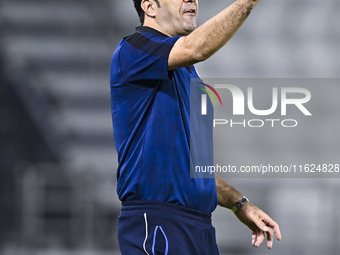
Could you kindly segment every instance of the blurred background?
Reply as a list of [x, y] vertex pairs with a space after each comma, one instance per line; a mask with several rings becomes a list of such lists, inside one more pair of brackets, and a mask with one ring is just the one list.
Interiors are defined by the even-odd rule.
[[[6, 255], [13, 254], [119, 254], [116, 235], [116, 220], [121, 206], [115, 193], [117, 160], [112, 133], [109, 88], [109, 69], [112, 53], [122, 37], [132, 33], [139, 22], [131, 1], [123, 0], [79, 1], [0, 0], [0, 254]], [[196, 66], [201, 77], [244, 78], [338, 78], [340, 69], [340, 15], [340, 4], [339, 0], [273, 1], [262, 0], [238, 33], [224, 48], [207, 61]], [[339, 179], [294, 179], [233, 179], [227, 180], [280, 223], [284, 240], [274, 243], [274, 251], [269, 251], [263, 246], [257, 249], [251, 247], [251, 236], [249, 231], [236, 220], [232, 213], [218, 208], [213, 217], [222, 254], [338, 254], [340, 247], [338, 239], [340, 227], [339, 214], [339, 202], [340, 184]], [[200, 0], [199, 25], [234, 1]], [[325, 132], [333, 138], [326, 141], [333, 141], [330, 151], [335, 155], [339, 155], [339, 137], [335, 129], [314, 133], [314, 139], [323, 141]], [[237, 148], [245, 155], [264, 154], [257, 139], [243, 147], [240, 141]], [[340, 126], [338, 109], [329, 105], [334, 110], [322, 117], [332, 119], [332, 127]], [[328, 151], [315, 150], [309, 157], [315, 157]], [[307, 140], [301, 140], [302, 149], [308, 146]], [[336, 88], [331, 101], [337, 102]]]

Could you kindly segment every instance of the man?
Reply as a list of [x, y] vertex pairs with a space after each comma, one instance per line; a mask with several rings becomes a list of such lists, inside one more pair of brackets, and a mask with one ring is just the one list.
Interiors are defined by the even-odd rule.
[[117, 192], [122, 204], [122, 209], [118, 221], [118, 239], [122, 255], [155, 254], [167, 254], [171, 255], [190, 254], [215, 255], [219, 253], [215, 238], [215, 231], [211, 224], [211, 212], [219, 205], [233, 210], [240, 221], [247, 225], [252, 232], [252, 245], [258, 247], [267, 235], [267, 247], [272, 248], [274, 235], [280, 240], [281, 236], [278, 224], [262, 211], [247, 200], [239, 192], [217, 176], [213, 178], [199, 178], [193, 171], [193, 165], [213, 165], [212, 130], [212, 105], [208, 105], [208, 113], [206, 117], [200, 114], [198, 104], [199, 93], [197, 88], [190, 88], [190, 79], [199, 79], [193, 64], [207, 59], [223, 46], [237, 31], [259, 0], [238, 0], [201, 26], [196, 29], [198, 6], [198, 0], [133, 0], [142, 25], [138, 27], [136, 33], [125, 38], [121, 41], [112, 57], [111, 70], [111, 98], [113, 127], [119, 163], [117, 174], [118, 181]]

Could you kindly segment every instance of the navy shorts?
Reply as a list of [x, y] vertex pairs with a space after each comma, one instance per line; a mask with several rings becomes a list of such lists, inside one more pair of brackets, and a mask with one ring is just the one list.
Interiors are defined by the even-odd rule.
[[163, 202], [147, 201], [127, 201], [122, 203], [121, 213], [118, 218], [118, 239], [120, 248], [122, 255], [220, 255], [219, 250], [216, 243], [215, 230], [211, 223], [211, 215], [206, 214], [173, 204]]

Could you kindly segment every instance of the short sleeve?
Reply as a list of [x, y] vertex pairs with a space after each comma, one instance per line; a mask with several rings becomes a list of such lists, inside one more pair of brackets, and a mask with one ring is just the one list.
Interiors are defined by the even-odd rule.
[[168, 58], [171, 50], [176, 41], [180, 38], [180, 36], [174, 37], [160, 37], [150, 38], [138, 32], [128, 37], [124, 38], [125, 42], [123, 44], [119, 53], [119, 58], [122, 74], [125, 82], [132, 83], [143, 80], [167, 80], [171, 79], [172, 71], [168, 72]]

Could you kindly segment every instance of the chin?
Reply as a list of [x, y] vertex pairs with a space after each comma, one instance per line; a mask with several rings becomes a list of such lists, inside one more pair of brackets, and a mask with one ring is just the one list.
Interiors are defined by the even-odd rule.
[[185, 30], [186, 35], [190, 34], [192, 32], [196, 29], [196, 24], [193, 25], [185, 27], [184, 32]]

